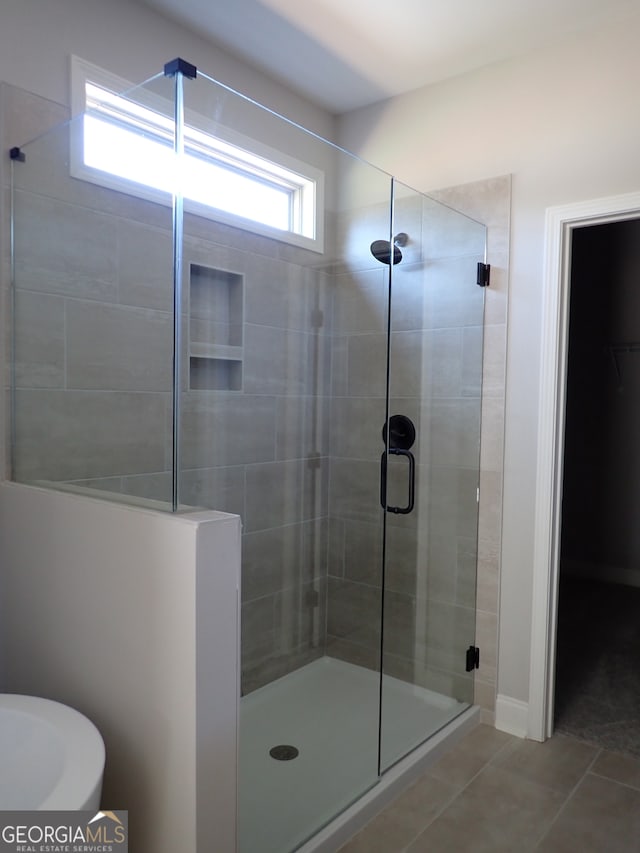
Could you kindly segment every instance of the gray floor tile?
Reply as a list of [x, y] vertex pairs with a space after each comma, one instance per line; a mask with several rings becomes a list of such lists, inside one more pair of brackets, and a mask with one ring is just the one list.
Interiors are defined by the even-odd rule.
[[603, 750], [592, 767], [591, 772], [615, 781], [640, 789], [640, 759], [619, 753]]
[[480, 725], [464, 738], [451, 750], [442, 757], [428, 772], [432, 776], [456, 786], [460, 789], [467, 785], [486, 763], [502, 750], [510, 745], [519, 743], [518, 739], [487, 725]]
[[570, 737], [556, 735], [543, 744], [511, 737], [488, 726], [477, 727], [341, 849], [339, 853], [487, 853], [540, 851], [555, 853], [640, 853], [640, 761], [631, 756], [602, 750]]
[[446, 808], [408, 848], [409, 853], [494, 853], [532, 850], [557, 815], [565, 799], [562, 794], [490, 765], [484, 769], [456, 799]]
[[456, 794], [458, 789], [444, 782], [425, 776], [399, 796], [358, 834], [340, 849], [339, 853], [388, 853], [402, 850], [413, 841], [422, 830], [437, 816], [440, 811]]
[[506, 749], [498, 755], [493, 764], [518, 776], [565, 794], [570, 793], [590, 766], [598, 752], [598, 748], [561, 735], [556, 735], [543, 743], [527, 740], [516, 741], [511, 748]]
[[594, 775], [588, 774], [580, 784], [537, 849], [546, 853], [614, 853], [637, 853], [640, 849], [640, 791]]

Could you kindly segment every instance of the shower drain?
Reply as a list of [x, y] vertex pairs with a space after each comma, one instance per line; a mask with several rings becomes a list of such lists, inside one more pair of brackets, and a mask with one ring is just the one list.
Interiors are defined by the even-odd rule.
[[300, 751], [295, 747], [291, 745], [277, 745], [270, 749], [269, 753], [272, 758], [281, 761], [288, 761], [296, 758]]

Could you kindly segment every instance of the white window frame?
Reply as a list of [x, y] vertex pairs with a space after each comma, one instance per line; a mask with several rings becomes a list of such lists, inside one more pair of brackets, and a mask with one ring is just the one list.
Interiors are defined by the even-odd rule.
[[[291, 195], [291, 230], [280, 229], [185, 197], [183, 209], [187, 212], [320, 253], [324, 251], [324, 171], [221, 125], [191, 110], [185, 110], [185, 137], [188, 145], [211, 152], [212, 162], [222, 163], [226, 160], [242, 173], [257, 180], [262, 176], [274, 184], [280, 183]], [[71, 135], [70, 172], [73, 177], [166, 205], [171, 197], [169, 193], [86, 165], [84, 154], [84, 123], [82, 117], [87, 108], [87, 86], [92, 84], [116, 95], [137, 88], [126, 80], [76, 56], [71, 56], [71, 101], [73, 118]], [[170, 101], [146, 91], [144, 106], [156, 110], [159, 116], [173, 116], [173, 107]], [[173, 120], [166, 123], [166, 130], [173, 132]], [[160, 118], [158, 128], [163, 124]]]

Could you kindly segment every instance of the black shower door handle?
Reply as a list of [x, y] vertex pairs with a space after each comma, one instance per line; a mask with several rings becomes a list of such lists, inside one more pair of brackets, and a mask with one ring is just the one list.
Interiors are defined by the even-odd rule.
[[[408, 450], [397, 448], [389, 448], [381, 456], [380, 493], [380, 501], [383, 508], [388, 512], [396, 514], [407, 514], [411, 513], [414, 507], [415, 485], [415, 460], [413, 454]], [[407, 506], [403, 507], [386, 505], [387, 477], [387, 454], [402, 456], [408, 458], [409, 468], [409, 482], [408, 501]]]

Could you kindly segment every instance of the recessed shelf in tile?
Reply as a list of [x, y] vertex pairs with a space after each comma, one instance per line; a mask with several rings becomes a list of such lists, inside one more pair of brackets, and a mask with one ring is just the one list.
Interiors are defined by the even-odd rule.
[[211, 358], [205, 358], [190, 356], [190, 389], [195, 390], [227, 390], [238, 391], [242, 390], [242, 362], [238, 360]]
[[214, 359], [242, 361], [243, 349], [242, 347], [203, 343], [192, 341], [190, 347], [190, 356], [205, 359], [209, 358]]
[[243, 275], [198, 264], [191, 264], [189, 284], [190, 309], [189, 314], [189, 385], [192, 390], [242, 390], [243, 330]]
[[205, 343], [236, 346], [242, 346], [243, 300], [243, 278], [241, 274], [195, 264], [190, 265], [190, 306], [191, 340]]

